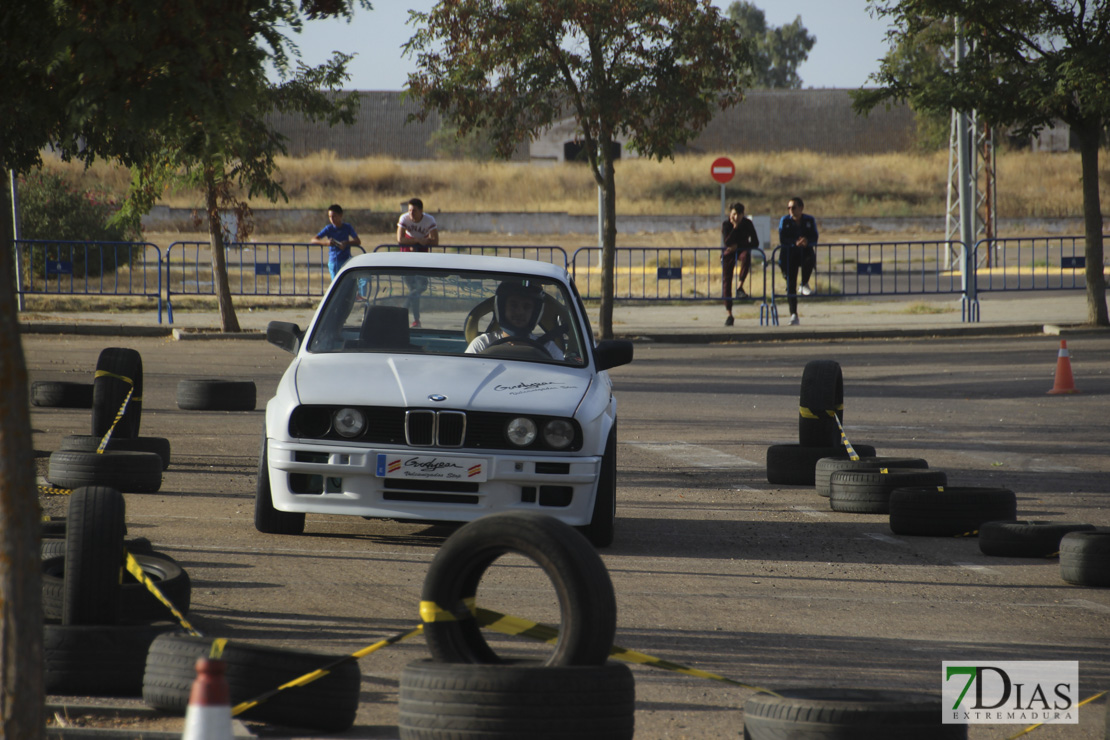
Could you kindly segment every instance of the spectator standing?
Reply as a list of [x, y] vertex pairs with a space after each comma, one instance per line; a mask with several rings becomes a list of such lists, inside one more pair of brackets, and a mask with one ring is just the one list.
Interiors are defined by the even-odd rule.
[[329, 246], [328, 269], [333, 281], [337, 273], [351, 256], [351, 246], [361, 246], [361, 241], [352, 225], [344, 222], [343, 209], [339, 204], [333, 204], [328, 207], [327, 213], [329, 224], [319, 231], [317, 235], [309, 241], [314, 244]]
[[[816, 259], [815, 247], [818, 241], [818, 232], [815, 218], [804, 212], [804, 203], [802, 198], [797, 196], [790, 199], [787, 207], [788, 213], [781, 218], [779, 225], [779, 238], [780, 244], [779, 263], [787, 282], [787, 298], [791, 315], [789, 321], [790, 325], [799, 325], [797, 304], [797, 297], [799, 293], [805, 297], [813, 293], [808, 283], [815, 269]], [[799, 269], [801, 270], [801, 287], [797, 286]]]
[[[438, 245], [439, 241], [438, 229], [435, 219], [424, 211], [424, 205], [421, 199], [413, 197], [407, 203], [407, 212], [400, 216], [397, 228], [397, 241], [402, 252], [428, 252], [429, 247]], [[428, 282], [426, 277], [418, 276], [406, 276], [404, 281], [409, 293], [406, 303], [413, 317], [412, 328], [420, 328], [420, 296], [427, 288]]]
[[734, 325], [733, 309], [733, 278], [735, 266], [739, 263], [740, 269], [737, 281], [736, 297], [740, 299], [747, 298], [748, 294], [743, 287], [750, 270], [751, 255], [750, 250], [759, 246], [759, 240], [752, 221], [745, 217], [745, 206], [738, 201], [731, 205], [728, 219], [722, 223], [722, 251], [721, 255], [722, 273], [722, 293], [727, 313], [725, 325], [730, 326]]

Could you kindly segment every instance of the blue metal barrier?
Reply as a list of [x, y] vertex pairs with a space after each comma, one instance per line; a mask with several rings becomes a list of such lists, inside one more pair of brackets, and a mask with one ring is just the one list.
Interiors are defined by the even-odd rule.
[[17, 292], [22, 295], [91, 296], [127, 296], [153, 298], [157, 304], [158, 322], [162, 323], [161, 251], [155, 244], [140, 242], [66, 241], [22, 239], [14, 241], [18, 281]]
[[[614, 282], [614, 299], [628, 301], [691, 301], [722, 300], [722, 276], [719, 247], [622, 247], [615, 249]], [[601, 295], [601, 247], [580, 247], [573, 252], [570, 271], [583, 299], [599, 299]], [[766, 270], [760, 270], [762, 290], [748, 290], [750, 297], [762, 300], [761, 314], [766, 305], [767, 289]], [[756, 248], [752, 252], [752, 284], [754, 288], [758, 263], [766, 262], [766, 256], [762, 249]]]
[[[564, 249], [558, 246], [525, 246], [459, 245], [441, 245], [427, 248], [430, 252], [465, 254], [519, 258], [550, 263], [567, 269], [568, 263], [567, 255]], [[387, 243], [376, 246], [373, 252], [386, 251], [398, 251], [402, 248], [397, 243]]]
[[[998, 238], [976, 242], [974, 249], [978, 291], [1055, 290], [1085, 289], [1085, 236], [1039, 236], [1037, 237]], [[1104, 234], [1104, 240], [1110, 237]]]
[[[332, 282], [327, 264], [330, 246], [322, 245], [275, 242], [235, 242], [224, 246], [229, 288], [231, 295], [283, 297], [321, 297]], [[166, 301], [169, 323], [173, 322], [172, 295], [215, 296], [215, 284], [212, 271], [210, 242], [205, 241], [174, 242], [166, 251], [165, 264]], [[364, 252], [363, 247], [352, 247]]]

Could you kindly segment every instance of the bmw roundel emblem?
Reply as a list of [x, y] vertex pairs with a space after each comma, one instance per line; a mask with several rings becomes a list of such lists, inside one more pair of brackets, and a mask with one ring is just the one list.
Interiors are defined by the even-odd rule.
[[446, 396], [441, 394], [432, 394], [428, 396], [429, 400], [436, 402], [442, 402], [448, 399]]

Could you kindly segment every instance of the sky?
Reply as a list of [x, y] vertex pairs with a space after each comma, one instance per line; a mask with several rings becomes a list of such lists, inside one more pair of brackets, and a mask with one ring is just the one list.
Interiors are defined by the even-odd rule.
[[[769, 26], [784, 26], [800, 14], [803, 24], [817, 40], [807, 60], [798, 70], [804, 88], [856, 88], [866, 84], [868, 75], [878, 70], [878, 60], [886, 51], [887, 22], [870, 16], [867, 0], [794, 0], [787, 2], [756, 0], [755, 4], [763, 9]], [[302, 53], [302, 61], [311, 66], [321, 64], [335, 51], [357, 55], [349, 65], [350, 79], [344, 88], [354, 90], [403, 90], [409, 73], [415, 70], [414, 60], [402, 55], [401, 47], [414, 33], [414, 27], [407, 24], [409, 9], [429, 11], [436, 0], [374, 0], [371, 12], [357, 9], [351, 24], [341, 20], [306, 21], [303, 33], [291, 37]], [[731, 0], [712, 0], [724, 12]]]

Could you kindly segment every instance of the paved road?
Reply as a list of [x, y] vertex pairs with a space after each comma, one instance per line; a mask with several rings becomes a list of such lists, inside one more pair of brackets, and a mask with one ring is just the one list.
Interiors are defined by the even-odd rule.
[[[942, 659], [1079, 660], [1082, 697], [1110, 687], [1110, 591], [1069, 586], [1059, 579], [1058, 562], [989, 558], [979, 553], [976, 540], [895, 537], [882, 516], [838, 514], [811, 490], [766, 483], [766, 446], [796, 441], [800, 373], [810, 359], [838, 360], [845, 376], [845, 423], [852, 442], [873, 444], [881, 454], [921, 456], [948, 474], [950, 485], [1002, 485], [1018, 493], [1019, 518], [1082, 521], [1110, 527], [1106, 416], [1110, 394], [1110, 336], [1079, 336], [1069, 342], [1079, 396], [1050, 396], [1059, 338], [1048, 337], [739, 343], [726, 345], [637, 344], [635, 363], [613, 371], [621, 412], [617, 538], [603, 554], [618, 593], [618, 644], [758, 686], [895, 686], [939, 691]], [[193, 412], [176, 409], [176, 382], [185, 377], [253, 378], [261, 400], [270, 396], [290, 356], [261, 341], [176, 342], [171, 339], [27, 335], [23, 340], [32, 381], [88, 379], [103, 346], [131, 346], [143, 353], [144, 370], [143, 434], [170, 438], [174, 459], [159, 494], [126, 495], [129, 533], [146, 536], [185, 565], [193, 579], [192, 620], [204, 633], [344, 654], [416, 624], [421, 581], [448, 529], [348, 518], [309, 516], [306, 536], [260, 535], [252, 526], [252, 501], [262, 412]], [[714, 738], [738, 736], [747, 689], [636, 667], [638, 738]], [[364, 678], [358, 725], [343, 737], [394, 738], [399, 671], [428, 652], [418, 638], [360, 660]], [[480, 603], [541, 621], [554, 620], [554, 592], [523, 560], [508, 559], [481, 582]], [[66, 433], [87, 433], [88, 412], [33, 408], [34, 449], [47, 454]], [[1038, 729], [1030, 738], [1102, 738], [1105, 711], [1101, 702], [1080, 712], [1081, 726]], [[1022, 727], [972, 727], [972, 740], [1009, 737]], [[525, 655], [535, 648], [498, 642], [503, 647]]]

